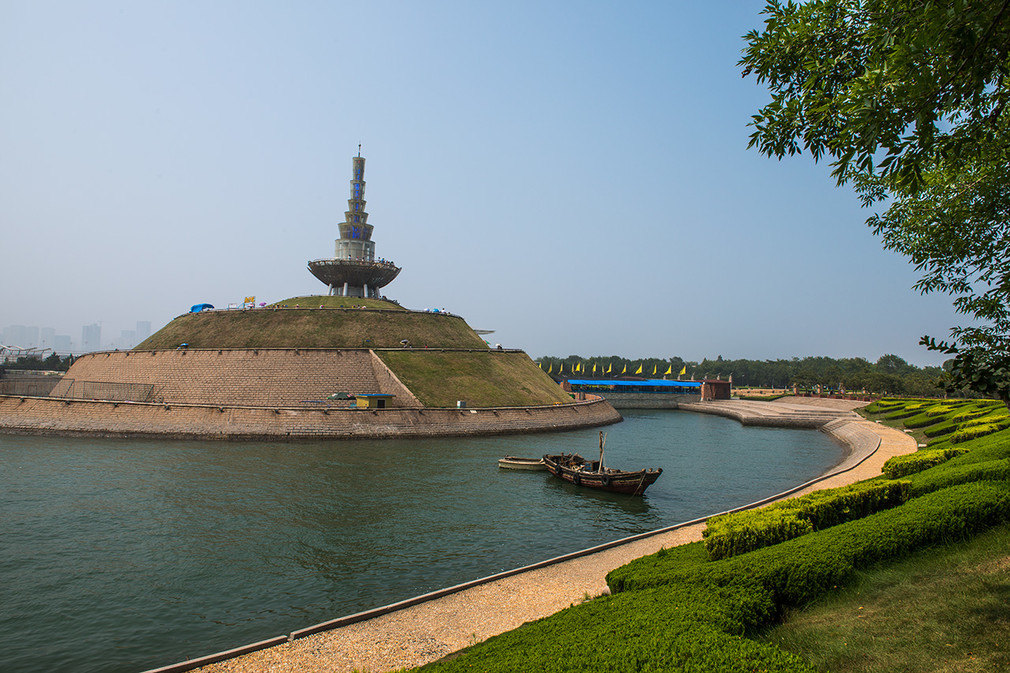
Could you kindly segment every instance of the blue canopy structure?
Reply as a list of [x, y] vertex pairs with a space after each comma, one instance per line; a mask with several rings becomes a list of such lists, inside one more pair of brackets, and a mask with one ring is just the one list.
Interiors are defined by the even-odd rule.
[[193, 313], [198, 313], [202, 311], [215, 308], [214, 306], [208, 303], [199, 303], [201, 304], [196, 304], [191, 307], [190, 312]]

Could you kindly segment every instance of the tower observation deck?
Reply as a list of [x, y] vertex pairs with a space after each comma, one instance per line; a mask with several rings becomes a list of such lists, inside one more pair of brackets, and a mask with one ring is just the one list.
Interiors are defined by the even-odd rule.
[[335, 254], [333, 258], [308, 261], [308, 268], [313, 275], [328, 286], [330, 295], [369, 298], [380, 298], [379, 289], [391, 282], [402, 270], [390, 261], [375, 258], [375, 243], [371, 239], [373, 226], [367, 223], [368, 215], [364, 210], [366, 202], [364, 198], [365, 187], [364, 174], [365, 158], [361, 158], [360, 154], [352, 159], [352, 178], [350, 182], [350, 196], [344, 222], [338, 225], [340, 237], [335, 241]]

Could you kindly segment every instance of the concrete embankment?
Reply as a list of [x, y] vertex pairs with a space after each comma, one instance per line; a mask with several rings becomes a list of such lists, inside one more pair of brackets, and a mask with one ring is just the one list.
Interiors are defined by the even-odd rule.
[[[248, 653], [228, 653], [181, 663], [161, 671], [201, 670], [206, 672], [301, 671], [384, 671], [427, 663], [472, 644], [556, 612], [582, 600], [607, 592], [605, 577], [609, 571], [639, 557], [669, 547], [700, 540], [705, 524], [701, 519], [639, 535], [408, 600], [403, 603], [346, 617], [264, 642]], [[757, 507], [775, 500], [839, 486], [877, 476], [888, 458], [917, 450], [915, 441], [902, 432], [864, 420], [850, 410], [859, 404], [825, 400], [782, 403], [718, 403], [727, 416], [732, 412], [744, 417], [763, 417], [767, 426], [777, 417], [785, 427], [812, 427], [809, 413], [818, 403], [828, 412], [819, 427], [845, 443], [850, 449], [841, 463], [817, 479], [747, 507]]]
[[604, 399], [596, 399], [562, 405], [465, 409], [412, 408], [358, 409], [325, 409], [194, 404], [149, 403], [0, 396], [0, 432], [23, 434], [139, 438], [254, 440], [355, 439], [461, 436], [556, 431], [604, 425], [617, 422], [622, 418]]

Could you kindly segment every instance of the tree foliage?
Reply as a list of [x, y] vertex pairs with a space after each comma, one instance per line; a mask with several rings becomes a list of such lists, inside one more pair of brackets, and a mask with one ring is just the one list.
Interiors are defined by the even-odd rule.
[[965, 386], [1010, 400], [1010, 273], [1010, 133], [1007, 106], [1010, 95], [1010, 0], [814, 0], [802, 3], [773, 1], [767, 3], [765, 30], [748, 33], [742, 71], [768, 86], [773, 99], [753, 117], [751, 145], [774, 157], [807, 152], [817, 160], [830, 156], [837, 183], [852, 183], [867, 206], [888, 199], [888, 208], [867, 221], [886, 247], [908, 256], [922, 275], [915, 287], [922, 292], [944, 292], [953, 296], [955, 309], [969, 318], [967, 324], [953, 328], [951, 343], [923, 337], [923, 345], [955, 355], [949, 386]]

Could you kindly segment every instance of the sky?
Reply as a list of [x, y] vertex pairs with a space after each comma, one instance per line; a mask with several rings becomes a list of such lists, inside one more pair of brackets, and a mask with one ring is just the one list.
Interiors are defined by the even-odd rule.
[[410, 308], [444, 307], [480, 329], [495, 329], [492, 340], [539, 355], [775, 359], [815, 355], [875, 359], [890, 352], [918, 365], [941, 361], [916, 344], [923, 333], [941, 337], [958, 321], [948, 296], [921, 296], [911, 288], [919, 276], [905, 258], [883, 250], [850, 188], [835, 186], [827, 166], [804, 156], [777, 162], [747, 148], [750, 117], [770, 96], [739, 70], [744, 33], [761, 25], [760, 2], [338, 2], [174, 1], [68, 2], [0, 0], [0, 324], [49, 325], [79, 341], [82, 325], [100, 321], [106, 338], [148, 319], [156, 329], [200, 301], [222, 307], [251, 295], [265, 302], [327, 291], [306, 269], [306, 261], [331, 256], [349, 194], [351, 162], [360, 142], [366, 161], [366, 199], [377, 254], [403, 267], [384, 293]]

